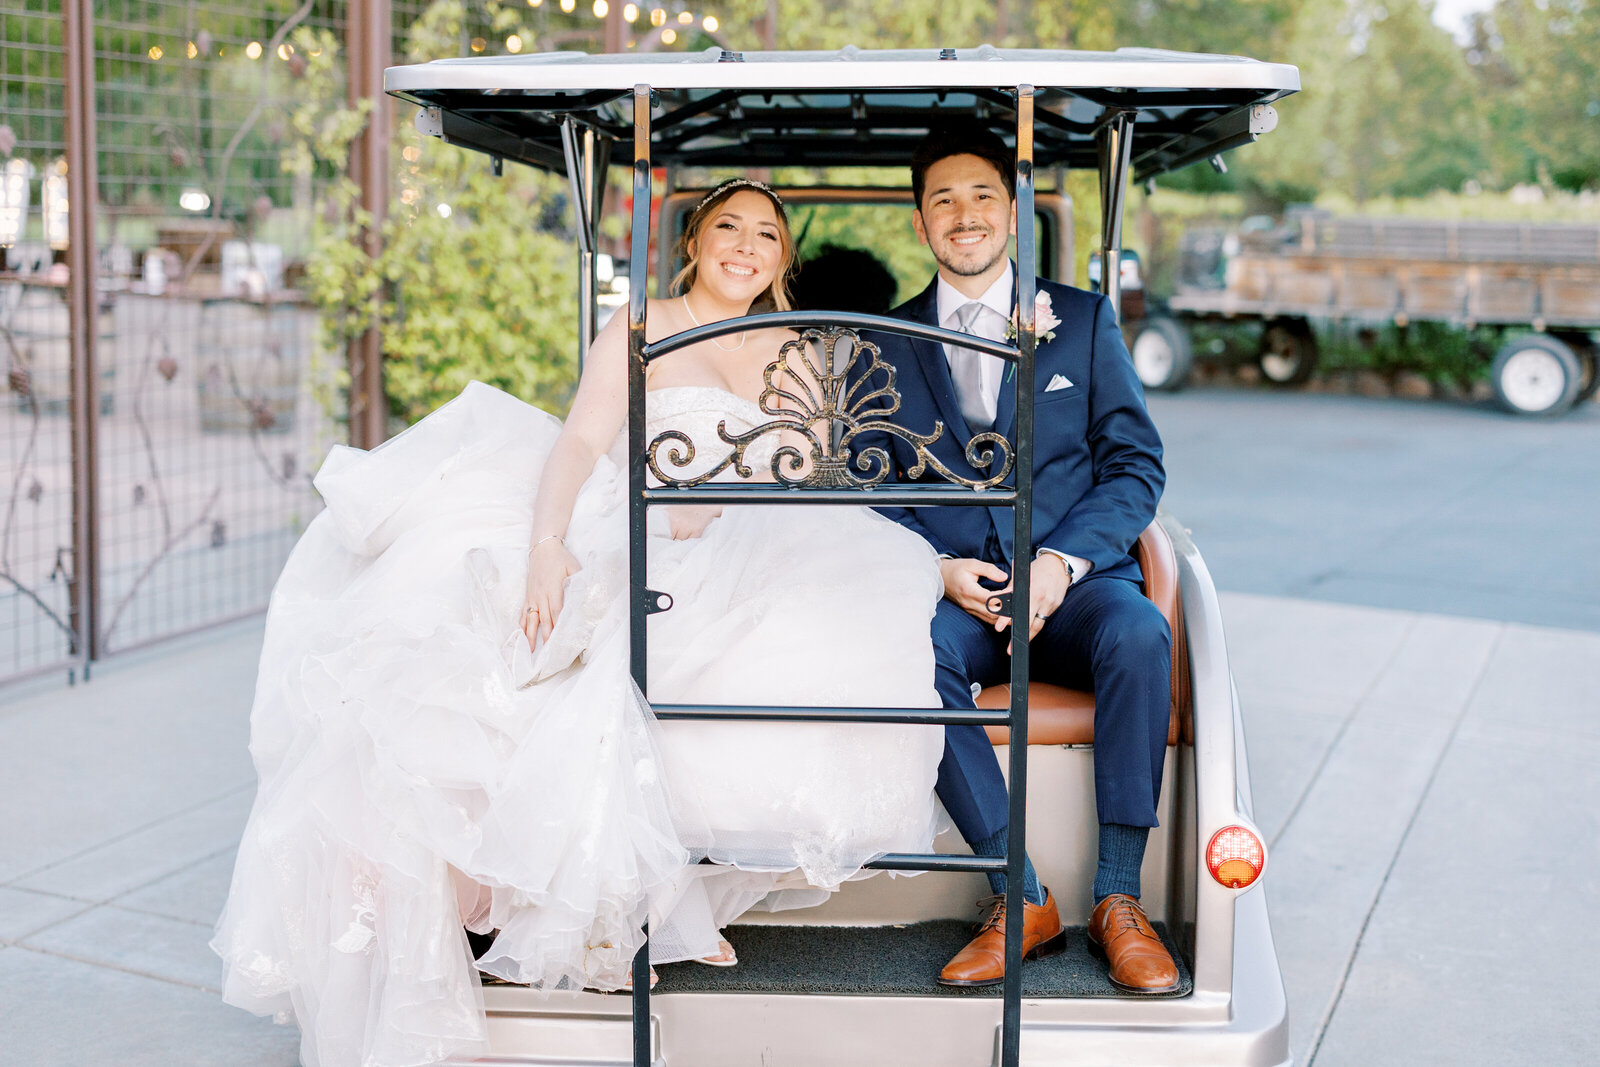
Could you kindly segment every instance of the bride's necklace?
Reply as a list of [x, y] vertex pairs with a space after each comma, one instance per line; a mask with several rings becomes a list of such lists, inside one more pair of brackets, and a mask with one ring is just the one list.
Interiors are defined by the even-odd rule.
[[[725, 346], [716, 338], [711, 338], [711, 343], [720, 350], [727, 352], [737, 351], [742, 348], [747, 338], [747, 331], [741, 332], [738, 344], [731, 347]], [[681, 298], [686, 311], [691, 319], [697, 327], [704, 326], [694, 313], [687, 298], [687, 294], [683, 294]]]

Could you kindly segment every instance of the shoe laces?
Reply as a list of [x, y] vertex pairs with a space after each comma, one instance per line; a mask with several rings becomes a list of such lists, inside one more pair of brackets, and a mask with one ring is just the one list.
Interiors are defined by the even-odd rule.
[[995, 895], [978, 900], [977, 907], [991, 909], [988, 915], [978, 927], [978, 932], [982, 933], [994, 928], [1003, 924], [1006, 914], [1006, 907], [1004, 895]]
[[1148, 921], [1136, 903], [1128, 899], [1113, 901], [1110, 909], [1111, 913], [1108, 917], [1118, 930], [1134, 930], [1154, 937], [1153, 929], [1149, 928]]

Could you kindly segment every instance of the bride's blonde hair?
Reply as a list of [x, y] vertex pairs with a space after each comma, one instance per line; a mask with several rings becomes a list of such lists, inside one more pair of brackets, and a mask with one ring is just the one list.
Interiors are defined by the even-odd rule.
[[780, 243], [780, 261], [773, 280], [751, 305], [750, 313], [791, 310], [792, 306], [788, 288], [794, 265], [794, 247], [786, 213], [781, 200], [774, 191], [764, 184], [748, 178], [735, 178], [727, 181], [715, 188], [690, 212], [678, 243], [678, 256], [686, 263], [669, 284], [669, 293], [675, 297], [691, 290], [697, 277], [699, 238], [709, 220], [715, 217], [719, 208], [738, 192], [748, 189], [763, 194], [772, 202], [777, 214]]

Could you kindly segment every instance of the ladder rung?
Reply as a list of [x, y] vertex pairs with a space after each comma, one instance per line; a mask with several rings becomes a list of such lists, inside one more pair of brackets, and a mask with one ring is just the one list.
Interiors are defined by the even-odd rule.
[[866, 869], [887, 870], [974, 872], [1005, 871], [1007, 861], [1003, 858], [961, 855], [905, 853], [889, 853], [863, 865]]
[[693, 487], [648, 489], [642, 495], [647, 504], [669, 505], [694, 503], [731, 505], [788, 502], [816, 505], [891, 506], [956, 505], [987, 507], [1013, 507], [1017, 496], [1011, 488], [983, 490], [938, 487], [934, 488], [911, 487], [859, 489], [801, 489], [769, 484], [760, 485], [709, 483]]
[[653, 709], [657, 718], [663, 720], [716, 720], [806, 722], [846, 722], [941, 725], [1010, 725], [1010, 713], [1006, 710], [930, 708], [801, 707], [795, 706], [654, 704]]

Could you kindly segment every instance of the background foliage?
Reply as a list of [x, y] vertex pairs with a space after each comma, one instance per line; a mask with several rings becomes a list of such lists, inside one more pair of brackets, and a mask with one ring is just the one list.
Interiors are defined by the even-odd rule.
[[[1574, 202], [1571, 194], [1600, 185], [1600, 5], [1588, 0], [1500, 0], [1474, 19], [1464, 44], [1432, 22], [1429, 0], [1151, 0], [1115, 6], [1089, 0], [926, 0], [718, 0], [669, 43], [649, 31], [647, 0], [633, 34], [641, 50], [964, 46], [986, 41], [1004, 46], [1097, 49], [1136, 46], [1241, 54], [1299, 65], [1304, 91], [1279, 103], [1281, 126], [1259, 144], [1232, 155], [1226, 176], [1202, 165], [1162, 179], [1163, 193], [1130, 201], [1129, 244], [1146, 252], [1160, 285], [1163, 250], [1186, 222], [1277, 211], [1290, 202], [1319, 201], [1345, 210], [1468, 215]], [[382, 257], [370, 262], [349, 240], [361, 223], [347, 187], [334, 188], [310, 279], [336, 342], [377, 314], [383, 327], [394, 413], [413, 421], [477, 376], [560, 411], [573, 383], [576, 344], [571, 220], [560, 181], [509, 166], [503, 179], [490, 178], [483, 160], [417, 137], [404, 115], [396, 139], [398, 184]], [[581, 3], [574, 13], [558, 12], [555, 4], [436, 0], [410, 26], [408, 62], [478, 51], [503, 54], [513, 33], [526, 51], [599, 47], [596, 21]], [[866, 228], [823, 211], [808, 214], [810, 247], [836, 239], [877, 252], [901, 281], [902, 299], [926, 278], [932, 262], [908, 231], [892, 218]], [[1097, 195], [1092, 175], [1070, 175], [1064, 188], [1077, 203], [1075, 282], [1084, 282], [1083, 258], [1098, 242]], [[322, 144], [310, 165], [330, 168], [338, 160], [338, 146]], [[829, 175], [857, 185], [901, 180], [898, 175]], [[708, 32], [699, 20], [709, 12], [721, 23]]]

